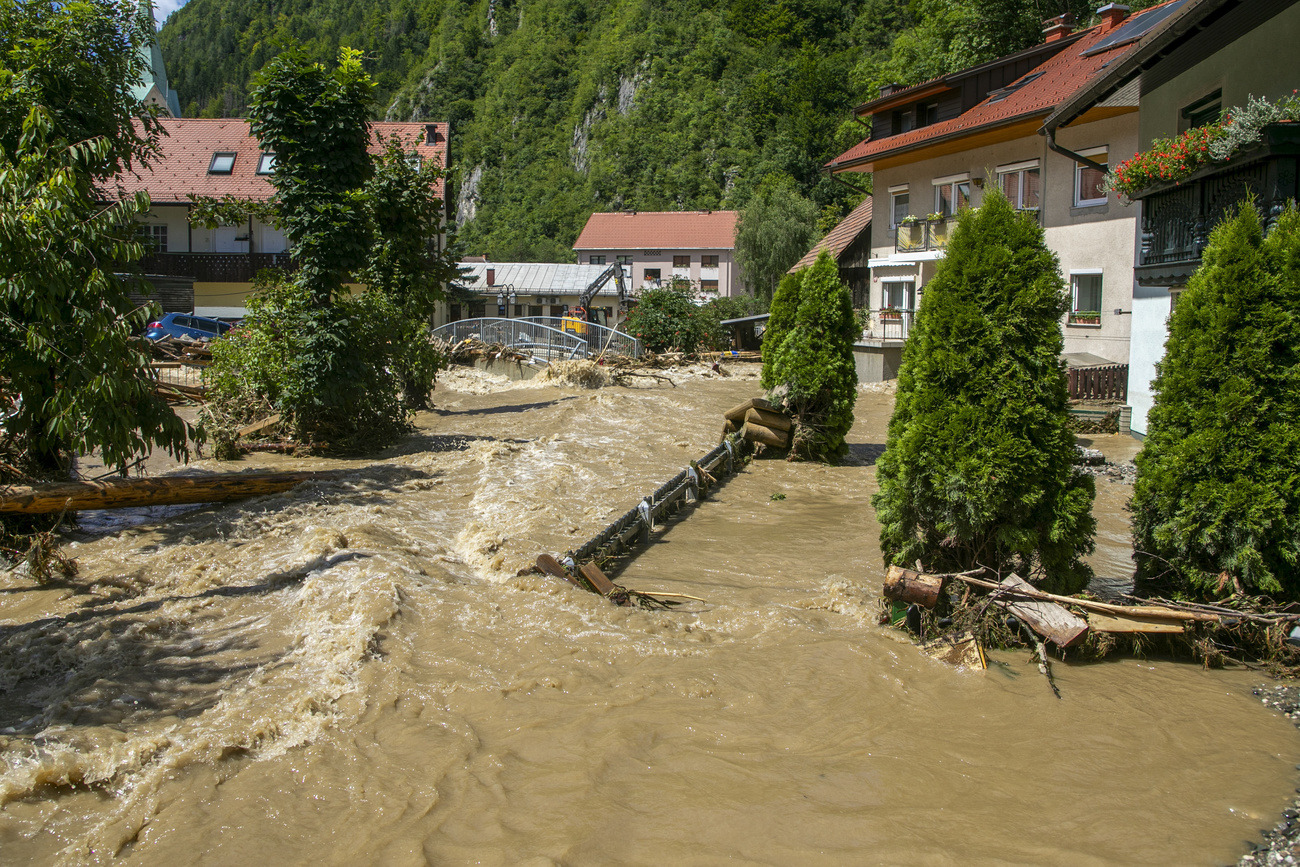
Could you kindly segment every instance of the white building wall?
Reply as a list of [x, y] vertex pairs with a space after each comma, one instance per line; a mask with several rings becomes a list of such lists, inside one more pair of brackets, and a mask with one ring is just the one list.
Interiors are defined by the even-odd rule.
[[1172, 309], [1170, 291], [1164, 287], [1135, 287], [1133, 297], [1132, 336], [1129, 360], [1128, 403], [1132, 410], [1131, 427], [1133, 432], [1143, 435], [1147, 433], [1147, 416], [1153, 405], [1153, 381], [1156, 375], [1156, 366], [1163, 357], [1167, 333], [1167, 322]]

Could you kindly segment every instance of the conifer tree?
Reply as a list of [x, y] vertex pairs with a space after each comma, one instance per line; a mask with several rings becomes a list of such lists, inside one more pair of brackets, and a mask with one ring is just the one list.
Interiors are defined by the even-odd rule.
[[762, 346], [763, 367], [761, 373], [761, 383], [764, 389], [769, 390], [774, 387], [773, 372], [777, 352], [782, 342], [794, 326], [799, 307], [800, 289], [806, 268], [796, 273], [787, 274], [782, 278], [774, 295], [769, 310], [769, 318], [763, 335]]
[[1285, 210], [1266, 237], [1253, 204], [1246, 204], [1213, 231], [1200, 265], [1172, 312], [1165, 357], [1159, 366], [1146, 443], [1137, 460], [1138, 474], [1133, 501], [1135, 558], [1140, 579], [1176, 593], [1209, 596], [1241, 589], [1293, 598], [1300, 597], [1300, 373], [1300, 217], [1293, 206]]
[[980, 210], [963, 212], [933, 279], [927, 285], [904, 354], [886, 450], [878, 464], [880, 491], [872, 498], [881, 524], [881, 547], [887, 563], [910, 566], [918, 557], [930, 571], [958, 571], [980, 566], [1018, 574], [1058, 591], [1075, 592], [1086, 586], [1092, 571], [1080, 558], [1093, 550], [1093, 480], [1073, 468], [1074, 439], [1066, 427], [1067, 382], [1060, 356], [1063, 344], [1059, 320], [1066, 309], [1066, 296], [1057, 258], [1044, 244], [1042, 227], [1028, 215], [1017, 215], [999, 191], [988, 190]]
[[850, 289], [839, 277], [837, 265], [828, 252], [823, 251], [812, 267], [801, 272], [798, 307], [793, 328], [782, 340], [771, 366], [772, 400], [792, 414], [795, 423], [792, 435], [791, 458], [830, 460], [840, 457], [847, 449], [845, 437], [853, 422], [853, 409], [857, 394], [856, 367], [852, 348], [859, 331], [853, 312]]

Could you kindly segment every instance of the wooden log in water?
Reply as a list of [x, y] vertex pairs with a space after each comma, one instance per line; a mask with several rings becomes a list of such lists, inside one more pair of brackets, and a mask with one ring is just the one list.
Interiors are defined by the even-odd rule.
[[790, 418], [778, 412], [755, 408], [751, 408], [745, 414], [744, 418], [745, 422], [758, 424], [779, 431], [790, 431], [793, 424]]
[[590, 562], [582, 565], [579, 571], [583, 578], [589, 582], [596, 592], [603, 596], [609, 596], [616, 590], [615, 586], [607, 577], [599, 567]]
[[744, 421], [746, 413], [751, 409], [756, 408], [769, 411], [773, 409], [771, 404], [766, 400], [759, 398], [751, 398], [727, 411], [723, 416], [728, 420], [740, 424]]
[[[1088, 631], [1088, 623], [1054, 602], [1038, 601], [1014, 601], [1002, 598], [994, 598], [995, 603], [1030, 627], [1034, 632], [1062, 648], [1071, 646], [1084, 638]], [[1000, 582], [999, 587], [1016, 591], [1035, 590], [1030, 584], [1012, 573]]]
[[38, 514], [71, 511], [220, 502], [284, 492], [304, 482], [336, 479], [344, 475], [340, 470], [311, 472], [236, 473], [107, 480], [92, 482], [74, 482], [25, 487], [11, 487], [0, 491], [0, 514]]
[[561, 578], [570, 584], [575, 586], [579, 586], [579, 582], [551, 555], [547, 554], [540, 554], [536, 561], [537, 568], [544, 573], [553, 577]]
[[934, 608], [940, 597], [945, 582], [942, 576], [922, 574], [896, 565], [890, 565], [883, 588], [883, 595], [889, 600], [921, 605], [928, 609]]
[[783, 449], [789, 447], [789, 436], [787, 432], [773, 430], [767, 427], [749, 422], [745, 422], [742, 431], [742, 437], [747, 441], [759, 443], [770, 447]]

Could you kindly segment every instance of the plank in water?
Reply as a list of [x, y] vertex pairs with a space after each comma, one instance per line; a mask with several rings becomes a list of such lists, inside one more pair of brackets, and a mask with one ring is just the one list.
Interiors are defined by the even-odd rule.
[[537, 568], [544, 573], [551, 576], [560, 578], [575, 586], [579, 586], [579, 582], [552, 556], [548, 554], [542, 554], [537, 557], [536, 564]]
[[[1054, 602], [1030, 601], [1013, 601], [995, 598], [995, 603], [1022, 621], [1035, 632], [1062, 648], [1069, 647], [1083, 638], [1088, 633], [1088, 623]], [[1013, 574], [1000, 581], [999, 588], [1020, 591], [1026, 590], [1033, 591], [1032, 585]]]

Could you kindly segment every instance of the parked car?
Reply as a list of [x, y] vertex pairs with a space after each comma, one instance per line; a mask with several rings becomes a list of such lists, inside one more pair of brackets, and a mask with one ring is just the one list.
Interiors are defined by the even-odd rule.
[[165, 337], [188, 337], [196, 339], [210, 339], [221, 336], [233, 328], [233, 324], [210, 318], [181, 313], [168, 313], [159, 320], [149, 323], [145, 335], [149, 340], [159, 340]]

